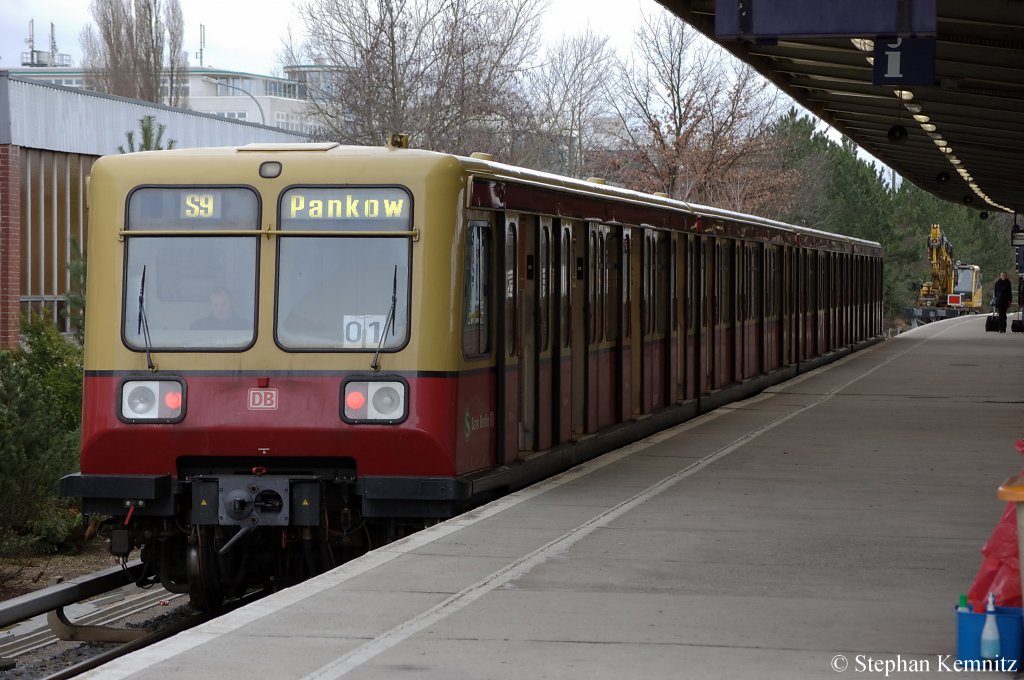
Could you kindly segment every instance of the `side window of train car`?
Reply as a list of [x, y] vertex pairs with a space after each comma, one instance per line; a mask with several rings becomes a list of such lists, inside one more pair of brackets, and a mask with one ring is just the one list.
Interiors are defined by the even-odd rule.
[[255, 339], [260, 203], [256, 192], [246, 187], [204, 186], [153, 186], [135, 189], [127, 199], [122, 337], [126, 346], [137, 351], [237, 351], [251, 346]]
[[368, 186], [290, 187], [281, 196], [279, 210], [278, 268], [275, 337], [283, 349], [372, 352], [397, 350], [404, 346], [408, 338], [410, 270], [412, 235], [412, 198], [404, 188], [392, 186]]
[[469, 358], [488, 356], [491, 350], [490, 316], [491, 248], [491, 226], [485, 222], [471, 222], [467, 232], [463, 278], [463, 319], [462, 340], [464, 357]]

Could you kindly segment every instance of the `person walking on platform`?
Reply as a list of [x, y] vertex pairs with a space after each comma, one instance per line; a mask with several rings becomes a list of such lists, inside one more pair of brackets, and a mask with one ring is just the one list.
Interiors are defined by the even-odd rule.
[[1006, 272], [1001, 272], [999, 278], [994, 285], [993, 294], [993, 304], [998, 310], [999, 315], [998, 326], [998, 331], [1002, 333], [1006, 333], [1007, 321], [1007, 311], [1012, 299], [1012, 289], [1010, 281], [1008, 280]]

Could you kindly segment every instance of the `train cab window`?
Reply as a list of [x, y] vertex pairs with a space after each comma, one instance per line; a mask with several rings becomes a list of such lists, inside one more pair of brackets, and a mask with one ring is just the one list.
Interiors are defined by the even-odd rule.
[[293, 187], [282, 194], [279, 207], [278, 269], [275, 334], [278, 344], [285, 349], [376, 352], [403, 348], [408, 336], [412, 209], [410, 194], [400, 187], [380, 186], [376, 187]]
[[126, 346], [137, 351], [232, 351], [247, 348], [255, 339], [260, 202], [254, 190], [239, 187], [178, 186], [138, 188], [130, 194], [127, 203], [122, 337]]
[[466, 357], [477, 357], [489, 355], [491, 348], [490, 318], [491, 242], [492, 235], [489, 224], [482, 222], [472, 222], [468, 228], [465, 255], [463, 302], [463, 327], [462, 334], [463, 352]]

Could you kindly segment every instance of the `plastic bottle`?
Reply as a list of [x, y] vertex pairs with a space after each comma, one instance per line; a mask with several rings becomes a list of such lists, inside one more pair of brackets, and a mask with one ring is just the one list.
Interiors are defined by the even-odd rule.
[[969, 606], [967, 594], [961, 594], [959, 597], [959, 603], [956, 609], [957, 612], [969, 613], [971, 610]]
[[980, 655], [982, 659], [989, 660], [997, 659], [1000, 655], [1000, 645], [999, 632], [995, 614], [994, 595], [989, 592], [986, 612], [986, 616], [980, 639]]

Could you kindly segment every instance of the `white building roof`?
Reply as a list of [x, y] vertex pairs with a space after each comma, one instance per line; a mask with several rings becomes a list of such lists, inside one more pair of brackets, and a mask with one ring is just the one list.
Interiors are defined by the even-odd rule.
[[99, 156], [118, 153], [118, 146], [125, 146], [127, 131], [138, 131], [140, 118], [153, 114], [156, 123], [166, 125], [163, 141], [174, 140], [177, 148], [241, 145], [254, 142], [297, 142], [307, 140], [307, 135], [278, 128], [130, 99], [16, 77], [5, 71], [0, 71], [0, 144], [13, 144], [19, 146]]

